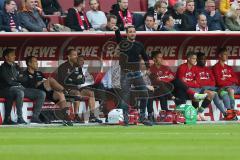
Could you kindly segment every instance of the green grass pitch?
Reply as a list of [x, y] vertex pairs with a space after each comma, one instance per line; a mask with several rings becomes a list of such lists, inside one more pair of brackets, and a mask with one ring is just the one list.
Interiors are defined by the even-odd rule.
[[138, 160], [151, 160], [155, 159], [170, 160], [174, 159], [185, 160], [213, 160], [232, 159], [236, 160], [240, 159], [240, 124], [229, 124], [227, 125], [179, 125], [169, 126], [171, 125], [149, 127], [141, 126], [131, 126], [127, 127], [115, 126], [97, 126], [55, 127], [51, 128], [47, 127], [37, 128], [0, 128], [0, 160], [86, 160]]

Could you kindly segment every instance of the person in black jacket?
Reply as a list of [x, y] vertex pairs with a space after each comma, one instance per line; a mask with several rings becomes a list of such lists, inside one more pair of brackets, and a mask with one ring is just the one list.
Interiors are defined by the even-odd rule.
[[70, 28], [75, 31], [82, 31], [93, 30], [91, 25], [88, 20], [85, 11], [84, 13], [85, 4], [85, 0], [74, 0], [74, 7], [69, 9], [68, 12], [66, 19], [66, 26]]
[[161, 29], [159, 30], [162, 31], [176, 31], [174, 27], [174, 20], [172, 16], [170, 15], [166, 15], [162, 18], [163, 24], [163, 25]]
[[26, 62], [27, 68], [23, 73], [24, 78], [23, 79], [22, 83], [24, 87], [29, 88], [38, 89], [44, 91], [46, 94], [46, 98], [51, 101], [56, 102], [56, 105], [60, 107], [63, 115], [63, 124], [67, 126], [72, 126], [73, 124], [69, 120], [68, 115], [67, 113], [69, 109], [68, 110], [67, 104], [64, 93], [64, 87], [59, 84], [54, 78], [48, 77], [50, 78], [45, 78], [45, 77], [42, 72], [38, 70], [38, 62], [36, 57], [32, 56], [28, 56], [26, 59]]
[[20, 32], [22, 31], [22, 27], [20, 26], [20, 22], [18, 12], [16, 10], [16, 4], [14, 0], [6, 0], [4, 3], [4, 8], [1, 12], [0, 10], [0, 30], [2, 30], [8, 32]]
[[58, 1], [59, 0], [41, 0], [42, 7], [45, 14], [48, 15], [56, 15], [60, 16], [62, 13], [62, 9]]
[[144, 25], [141, 26], [137, 28], [137, 31], [156, 31], [157, 26], [155, 24], [155, 19], [153, 15], [148, 15], [147, 13], [144, 17]]
[[17, 123], [22, 124], [26, 124], [22, 116], [22, 114], [23, 98], [26, 97], [34, 101], [35, 101], [35, 103], [32, 117], [31, 122], [36, 123], [41, 123], [39, 117], [43, 103], [44, 103], [46, 94], [42, 91], [37, 89], [24, 88], [22, 85], [23, 76], [24, 75], [20, 74], [20, 70], [19, 66], [15, 63], [15, 57], [16, 59], [15, 50], [13, 49], [5, 49], [3, 52], [3, 56], [5, 60], [3, 64], [1, 66], [0, 78], [1, 80], [0, 85], [0, 89], [2, 89], [2, 96], [7, 99], [7, 101], [5, 109], [5, 115], [4, 124], [13, 124], [10, 117], [11, 109], [14, 101], [16, 102], [17, 114], [18, 118]]
[[185, 31], [195, 31], [196, 29], [197, 20], [198, 14], [196, 10], [195, 11], [195, 7], [194, 0], [188, 0], [186, 3], [186, 10], [184, 14], [182, 25], [182, 30]]
[[134, 89], [138, 95], [138, 97], [141, 97], [140, 108], [140, 122], [146, 125], [153, 125], [148, 121], [145, 116], [145, 110], [147, 106], [148, 90], [142, 76], [140, 69], [141, 64], [140, 63], [142, 58], [149, 69], [148, 58], [148, 57], [145, 51], [144, 46], [141, 42], [136, 41], [136, 29], [132, 26], [128, 26], [126, 29], [127, 38], [123, 39], [121, 36], [120, 31], [117, 27], [114, 29], [117, 43], [119, 43], [120, 51], [120, 58], [119, 62], [121, 70], [121, 76], [120, 80], [121, 88], [121, 94], [120, 92], [121, 99], [119, 107], [123, 109], [124, 117], [124, 122], [126, 126], [128, 123], [128, 112], [129, 108], [128, 104], [130, 103], [130, 96], [131, 86], [134, 85]]
[[164, 16], [165, 15], [170, 14], [170, 9], [169, 11], [167, 6], [169, 5], [164, 1], [157, 1], [154, 6], [155, 7], [150, 7], [147, 12], [148, 15], [153, 15], [155, 19], [155, 22], [157, 26], [157, 30], [159, 30], [162, 26], [162, 19]]

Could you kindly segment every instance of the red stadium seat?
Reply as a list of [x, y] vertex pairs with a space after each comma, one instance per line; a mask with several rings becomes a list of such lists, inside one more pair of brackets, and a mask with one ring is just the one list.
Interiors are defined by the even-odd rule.
[[108, 3], [106, 3], [106, 0], [99, 0], [100, 4], [101, 10], [106, 13], [110, 13], [109, 12], [111, 9], [112, 5], [116, 3], [116, 0], [108, 0]]
[[141, 0], [133, 0], [135, 1], [132, 0], [130, 1], [129, 2], [129, 10], [132, 12], [141, 12], [142, 11], [141, 8]]
[[140, 1], [141, 5], [140, 3], [141, 7], [141, 11], [146, 12], [148, 8], [148, 4], [147, 0], [140, 0], [141, 2]]
[[59, 3], [63, 10], [63, 12], [67, 12], [69, 8], [72, 8], [73, 6], [73, 0], [58, 0]]

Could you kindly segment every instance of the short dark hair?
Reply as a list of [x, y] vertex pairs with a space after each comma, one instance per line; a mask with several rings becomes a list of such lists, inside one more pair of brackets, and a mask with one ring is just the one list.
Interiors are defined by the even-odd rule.
[[218, 55], [220, 55], [228, 50], [227, 49], [226, 47], [222, 47], [218, 49]]
[[79, 5], [84, 3], [86, 1], [84, 0], [74, 0], [74, 7], [80, 6]]
[[128, 30], [132, 28], [135, 28], [134, 25], [130, 25], [126, 27], [126, 33], [128, 33]]
[[11, 48], [7, 48], [3, 51], [2, 58], [3, 56], [5, 60], [5, 57], [9, 55], [11, 53], [15, 52], [16, 50]]
[[144, 15], [144, 21], [145, 21], [147, 17], [152, 17], [155, 22], [155, 19], [153, 15], [152, 14], [148, 14], [148, 13]]
[[155, 57], [159, 54], [163, 54], [158, 50], [156, 51], [152, 51], [151, 53], [151, 57], [153, 58], [157, 58]]
[[200, 57], [206, 56], [205, 53], [201, 52], [197, 52], [196, 55], [197, 53], [197, 59], [202, 58]]
[[25, 62], [28, 67], [29, 65], [29, 63], [32, 62], [32, 59], [37, 57], [33, 56], [28, 56], [27, 58], [26, 56]]
[[116, 16], [112, 14], [108, 14], [107, 17], [107, 22], [110, 22], [111, 19], [116, 19], [117, 21], [117, 17]]
[[166, 22], [170, 20], [170, 16], [171, 18], [172, 16], [168, 14], [166, 15], [164, 15], [162, 19], [163, 26], [164, 25], [166, 25]]
[[4, 7], [5, 9], [6, 5], [9, 5], [12, 1], [16, 2], [13, 0], [5, 0], [4, 3]]
[[196, 57], [197, 55], [198, 54], [192, 51], [189, 51], [187, 54], [187, 58], [189, 58], [195, 55]]
[[77, 51], [74, 49], [68, 49], [67, 51], [67, 55], [70, 55], [73, 51]]

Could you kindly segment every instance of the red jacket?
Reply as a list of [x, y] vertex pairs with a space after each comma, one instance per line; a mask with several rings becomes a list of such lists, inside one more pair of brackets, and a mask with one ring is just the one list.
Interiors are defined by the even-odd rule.
[[213, 74], [211, 69], [207, 67], [199, 67], [198, 65], [197, 70], [196, 79], [197, 83], [201, 86], [199, 87], [208, 86], [214, 86], [216, 85], [215, 80], [215, 78]]
[[175, 80], [175, 75], [168, 66], [163, 66], [162, 64], [159, 68], [155, 65], [152, 65], [150, 68], [150, 78], [153, 84], [155, 84], [159, 82], [160, 81], [169, 82], [173, 80], [174, 78]]
[[192, 66], [190, 69], [187, 64], [188, 63], [185, 63], [181, 65], [178, 68], [177, 73], [177, 77], [189, 87], [195, 88], [199, 88], [201, 86], [197, 83], [196, 78], [197, 70], [197, 66]]
[[223, 67], [219, 62], [213, 67], [213, 72], [216, 80], [217, 86], [221, 87], [230, 86], [234, 85], [238, 83], [238, 79], [235, 73], [234, 72], [232, 67], [225, 64], [224, 65]]

